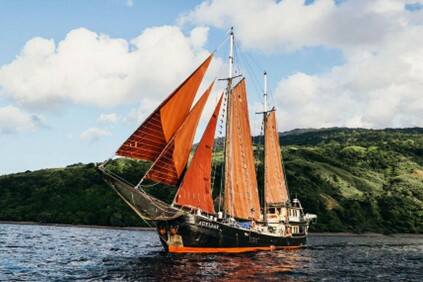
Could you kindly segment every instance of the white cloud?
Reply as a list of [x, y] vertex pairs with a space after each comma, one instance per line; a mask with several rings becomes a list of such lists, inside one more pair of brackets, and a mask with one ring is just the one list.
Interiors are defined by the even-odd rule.
[[289, 52], [308, 47], [319, 47], [338, 48], [344, 53], [345, 65], [333, 67], [328, 73], [316, 74], [296, 73], [280, 80], [274, 94], [280, 106], [280, 129], [288, 129], [298, 127], [346, 126], [357, 127], [386, 127], [423, 126], [423, 24], [423, 10], [411, 12], [405, 9], [405, 4], [416, 2], [405, 0], [348, 0], [340, 4], [327, 0], [318, 0], [307, 6], [304, 1], [292, 0], [275, 1], [265, 0], [235, 1], [214, 0], [206, 1], [179, 19], [183, 23], [205, 24], [221, 28], [235, 27], [236, 37], [243, 47], [268, 52]]
[[423, 126], [423, 50], [419, 46], [423, 46], [423, 37], [418, 37], [416, 33], [423, 33], [423, 29], [417, 26], [415, 31], [412, 27], [397, 38], [397, 42], [401, 42], [400, 46], [393, 44], [386, 46], [382, 45], [379, 52], [375, 54], [356, 50], [356, 56], [349, 57], [344, 65], [335, 67], [328, 73], [313, 75], [298, 73], [280, 81], [274, 94], [280, 106], [280, 113], [285, 127], [293, 128], [297, 127], [336, 126], [362, 127], [381, 128], [386, 127]]
[[309, 5], [305, 5], [304, 1], [292, 0], [275, 1], [269, 0], [235, 0], [231, 1], [219, 0], [204, 1], [193, 10], [180, 17], [180, 23], [206, 24], [221, 28], [235, 27], [236, 35], [244, 47], [278, 52], [283, 51], [291, 51], [308, 46], [322, 46], [346, 48], [353, 46], [359, 46], [368, 48], [377, 46], [381, 41], [388, 41], [387, 34], [399, 32], [408, 21], [404, 5], [414, 1], [408, 0], [380, 0], [376, 1], [360, 0], [348, 0], [339, 5], [331, 0], [317, 0]]
[[86, 130], [80, 134], [80, 139], [86, 141], [90, 142], [94, 142], [97, 141], [103, 137], [111, 136], [112, 134], [110, 131], [99, 128], [98, 128], [93, 127]]
[[97, 123], [105, 125], [112, 125], [116, 124], [119, 120], [119, 118], [117, 114], [115, 113], [112, 113], [108, 114], [100, 114], [100, 115], [97, 119]]
[[0, 107], [0, 134], [17, 133], [22, 132], [33, 131], [42, 125], [41, 118], [35, 115], [31, 115], [20, 110], [18, 107], [10, 106]]
[[190, 37], [191, 45], [195, 48], [201, 48], [205, 44], [207, 40], [208, 32], [209, 28], [207, 27], [197, 27], [191, 30]]
[[100, 34], [81, 28], [70, 31], [64, 39], [56, 44], [53, 40], [37, 37], [28, 41], [19, 55], [10, 63], [0, 67], [0, 95], [32, 109], [50, 109], [55, 106], [70, 102], [80, 104], [89, 104], [104, 107], [116, 106], [120, 104], [137, 102], [141, 99], [153, 104], [162, 99], [180, 83], [200, 62], [206, 58], [208, 51], [202, 48], [207, 38], [208, 29], [203, 27], [194, 28], [189, 36], [185, 36], [179, 27], [172, 26], [146, 28], [138, 37], [129, 41]]

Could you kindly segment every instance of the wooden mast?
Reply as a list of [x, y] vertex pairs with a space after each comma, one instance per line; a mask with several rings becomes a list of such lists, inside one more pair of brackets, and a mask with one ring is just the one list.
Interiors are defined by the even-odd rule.
[[[228, 166], [228, 162], [230, 161], [230, 157], [228, 153], [229, 143], [230, 141], [228, 137], [230, 130], [230, 124], [229, 120], [230, 114], [230, 104], [232, 87], [233, 71], [233, 67], [234, 59], [233, 55], [234, 41], [234, 36], [233, 27], [231, 27], [230, 32], [230, 46], [228, 60], [229, 66], [226, 91], [226, 114], [225, 133], [224, 156], [224, 167], [223, 171], [222, 178], [226, 178], [226, 170]], [[224, 208], [225, 217], [228, 211]], [[226, 183], [226, 179], [223, 180], [222, 183]], [[226, 198], [229, 195], [225, 195]], [[231, 198], [233, 200], [233, 194]], [[233, 202], [231, 206], [233, 207]], [[226, 193], [226, 188], [225, 191]]]

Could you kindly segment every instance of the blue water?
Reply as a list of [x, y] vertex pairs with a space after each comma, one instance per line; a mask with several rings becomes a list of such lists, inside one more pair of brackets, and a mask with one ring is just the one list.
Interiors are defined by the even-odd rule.
[[228, 255], [173, 255], [164, 253], [155, 233], [148, 231], [113, 230], [90, 228], [0, 224], [0, 281], [73, 281], [78, 280], [101, 281], [237, 281], [323, 281], [423, 281], [423, 235], [369, 236], [362, 235], [352, 236], [334, 236], [310, 235], [307, 248], [295, 250]]

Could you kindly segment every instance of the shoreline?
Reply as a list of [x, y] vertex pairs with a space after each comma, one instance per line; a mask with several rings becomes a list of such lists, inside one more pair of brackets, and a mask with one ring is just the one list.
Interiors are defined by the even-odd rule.
[[[118, 230], [141, 231], [153, 231], [157, 230], [153, 227], [125, 227], [113, 226], [91, 225], [68, 224], [56, 223], [44, 223], [29, 221], [6, 221], [0, 220], [0, 225], [4, 224], [7, 225], [36, 225], [41, 226], [64, 227], [82, 228], [89, 229], [103, 229]], [[422, 236], [423, 234], [411, 233], [406, 233], [386, 234], [370, 232], [364, 233], [340, 232], [308, 232], [309, 236], [365, 236], [369, 237], [392, 236], [398, 235], [415, 236]]]
[[0, 220], [0, 225], [4, 224], [9, 225], [35, 225], [42, 226], [63, 227], [74, 227], [78, 228], [95, 229], [104, 229], [121, 230], [142, 231], [152, 231], [157, 230], [153, 227], [127, 227], [113, 226], [91, 225], [74, 224], [52, 223], [44, 223], [29, 221], [6, 221]]

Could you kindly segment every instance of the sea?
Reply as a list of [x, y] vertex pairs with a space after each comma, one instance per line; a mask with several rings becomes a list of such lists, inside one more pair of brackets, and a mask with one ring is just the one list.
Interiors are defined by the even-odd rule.
[[310, 234], [307, 247], [300, 249], [238, 254], [168, 254], [163, 251], [156, 234], [152, 231], [90, 228], [67, 226], [53, 226], [6, 224], [0, 224], [0, 281], [226, 281], [423, 281], [423, 235], [397, 235], [387, 236], [374, 234], [362, 235], [332, 234]]

